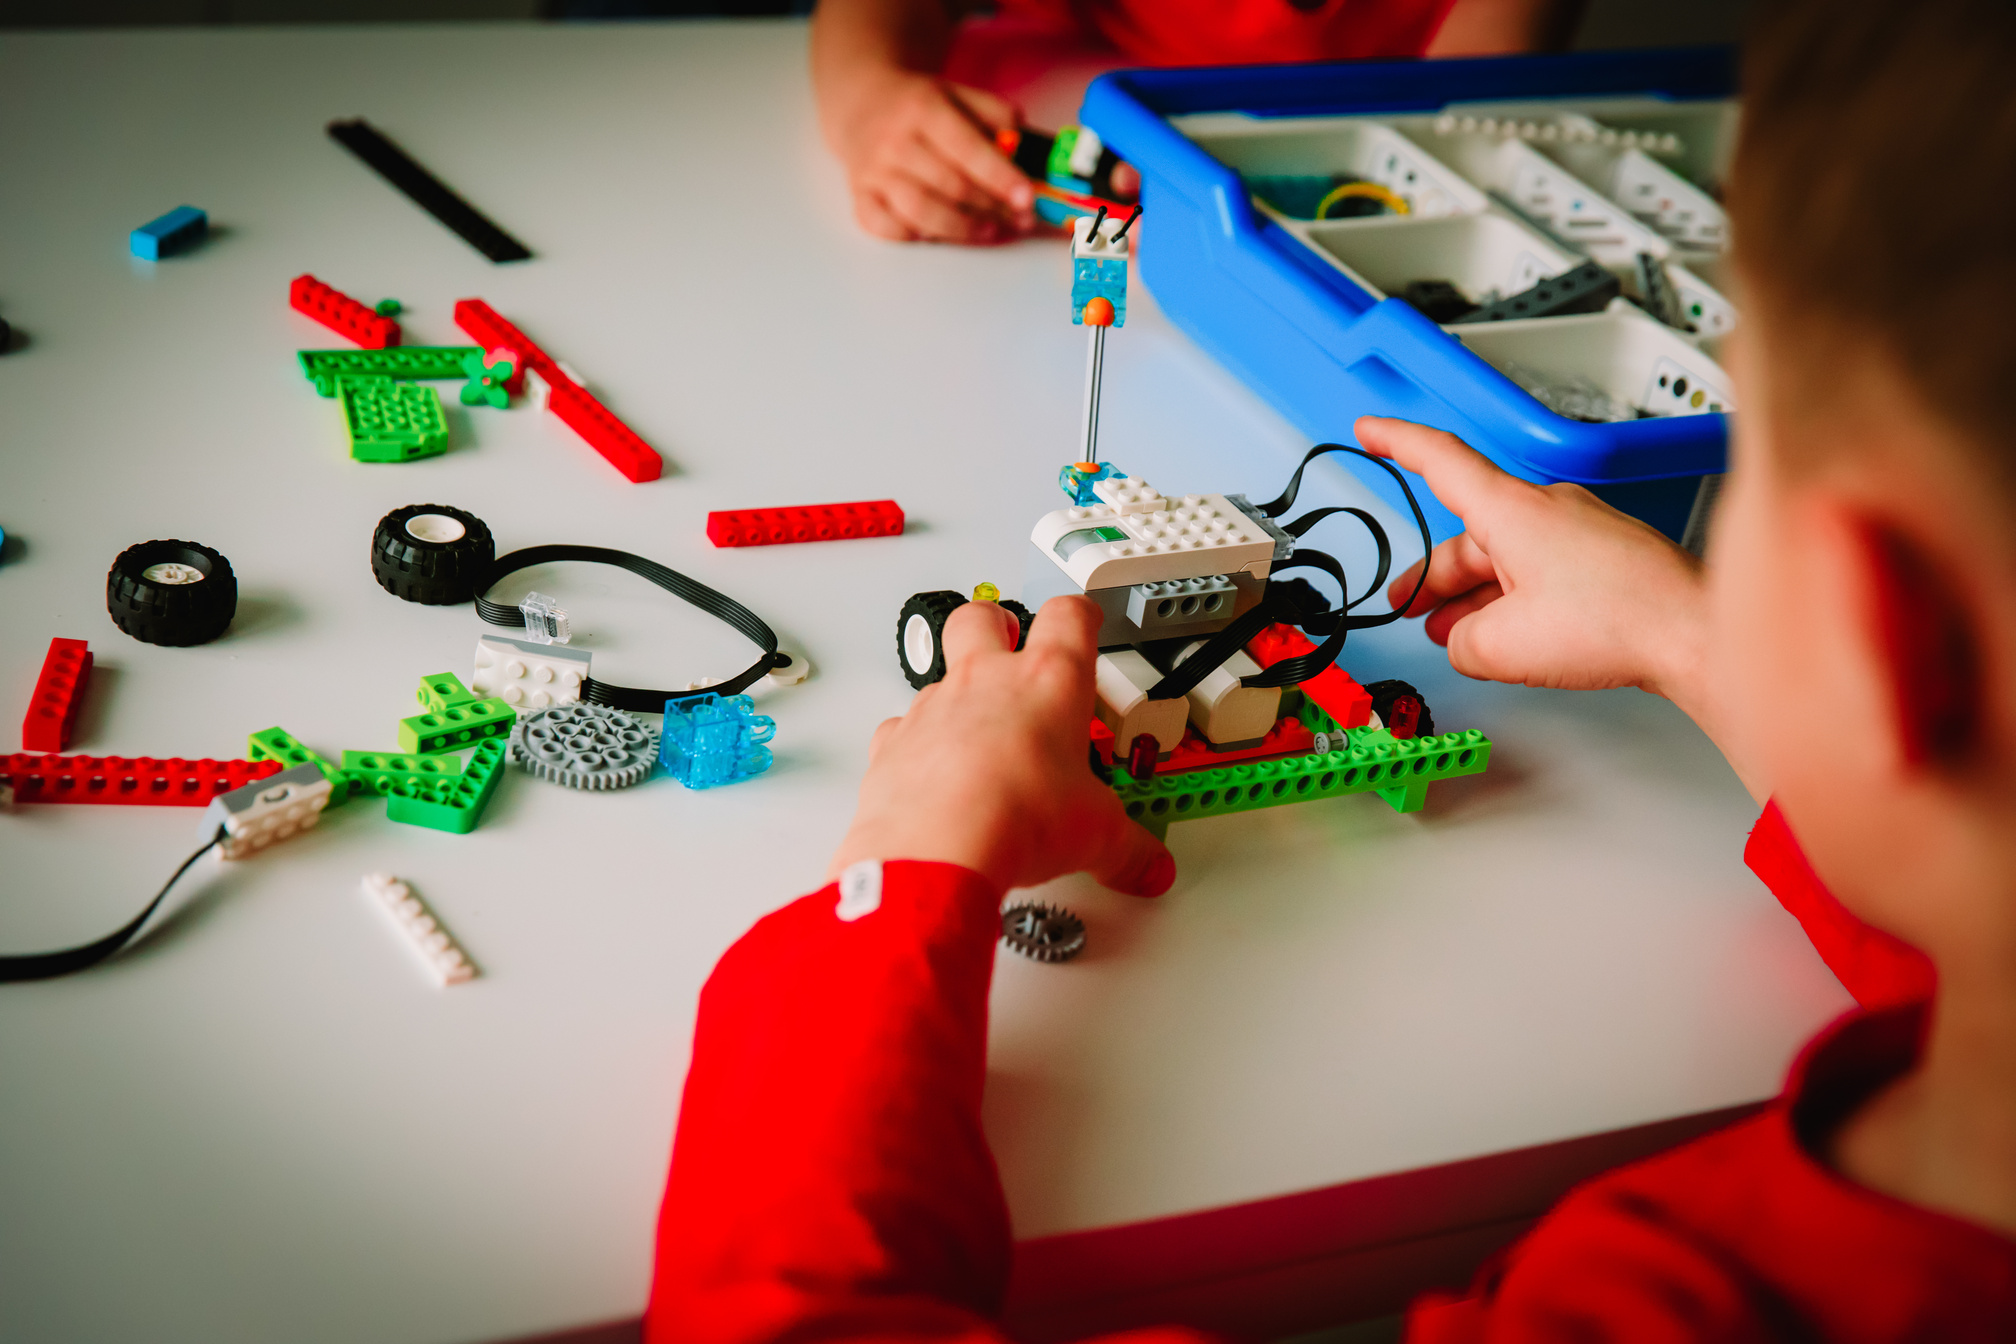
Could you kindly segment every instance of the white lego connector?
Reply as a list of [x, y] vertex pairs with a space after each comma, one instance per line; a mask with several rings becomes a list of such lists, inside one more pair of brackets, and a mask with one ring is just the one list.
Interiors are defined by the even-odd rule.
[[1182, 741], [1187, 714], [1185, 699], [1148, 700], [1146, 693], [1162, 680], [1162, 675], [1142, 654], [1131, 648], [1100, 654], [1095, 665], [1095, 715], [1115, 733], [1117, 755], [1127, 757], [1137, 736], [1145, 732], [1157, 739], [1159, 755], [1166, 756]]
[[1072, 222], [1072, 260], [1128, 260], [1134, 235], [1131, 231], [1121, 236], [1128, 223], [1128, 217], [1109, 215], [1102, 222], [1096, 237], [1091, 231], [1093, 216], [1081, 215]]
[[363, 878], [362, 889], [380, 909], [384, 910], [406, 942], [420, 958], [424, 967], [440, 986], [446, 987], [473, 979], [479, 972], [446, 929], [407, 884], [388, 874], [370, 874]]
[[[1188, 718], [1209, 742], [1222, 747], [1261, 740], [1274, 727], [1278, 717], [1281, 694], [1280, 687], [1257, 688], [1241, 686], [1240, 677], [1259, 674], [1261, 667], [1244, 651], [1236, 651], [1187, 694]], [[1188, 646], [1177, 659], [1177, 666], [1203, 646], [1201, 641]]]
[[497, 697], [516, 708], [537, 709], [580, 700], [583, 681], [588, 677], [592, 658], [588, 652], [557, 645], [544, 645], [493, 635], [479, 637], [470, 689], [479, 695]]
[[221, 859], [239, 859], [316, 825], [333, 789], [317, 765], [308, 762], [213, 798], [204, 815], [205, 833], [212, 833], [220, 823], [227, 833], [218, 850]]

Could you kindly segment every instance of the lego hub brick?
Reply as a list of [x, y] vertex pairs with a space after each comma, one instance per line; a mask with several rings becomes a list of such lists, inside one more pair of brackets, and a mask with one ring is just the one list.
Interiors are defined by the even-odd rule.
[[86, 640], [53, 637], [22, 725], [22, 743], [25, 751], [60, 752], [68, 748], [81, 702], [94, 662]]
[[717, 547], [742, 547], [789, 543], [899, 535], [904, 531], [905, 515], [893, 499], [850, 503], [709, 512], [706, 530], [708, 538]]

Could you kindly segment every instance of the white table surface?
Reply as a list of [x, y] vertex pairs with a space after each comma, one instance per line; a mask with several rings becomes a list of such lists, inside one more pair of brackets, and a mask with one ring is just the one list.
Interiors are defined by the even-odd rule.
[[[815, 885], [846, 820], [870, 728], [909, 699], [893, 660], [894, 611], [912, 590], [1020, 582], [1028, 530], [1075, 445], [1083, 335], [1066, 320], [1067, 264], [1054, 241], [985, 251], [883, 245], [858, 235], [814, 126], [799, 24], [499, 27], [0, 35], [0, 310], [29, 340], [0, 361], [0, 710], [20, 713], [52, 635], [89, 638], [98, 663], [75, 749], [99, 754], [240, 756], [247, 732], [278, 723], [324, 753], [390, 746], [421, 674], [470, 670], [474, 613], [397, 603], [370, 580], [367, 539], [378, 516], [407, 502], [452, 502], [487, 519], [504, 548], [557, 541], [623, 546], [698, 576], [754, 607], [818, 670], [763, 705], [779, 719], [776, 768], [756, 782], [694, 794], [663, 777], [617, 795], [582, 795], [514, 773], [469, 837], [387, 823], [380, 802], [355, 800], [305, 838], [186, 883], [173, 916], [117, 961], [71, 980], [0, 988], [0, 1340], [478, 1341], [636, 1314], [699, 986], [719, 953], [759, 915]], [[1438, 786], [1415, 817], [1364, 796], [1175, 826], [1179, 884], [1156, 904], [1058, 884], [1091, 926], [1091, 951], [1068, 967], [1002, 962], [987, 1114], [1022, 1237], [1192, 1211], [1721, 1107], [1769, 1094], [1798, 1042], [1847, 1000], [1739, 857], [1755, 809], [1712, 747], [1670, 706], [1640, 694], [1560, 695], [1464, 682], [1413, 627], [1353, 638], [1348, 669], [1420, 683], [1443, 725], [1483, 727], [1499, 745], [1488, 776]], [[305, 270], [362, 299], [402, 298], [408, 343], [460, 343], [452, 301], [481, 295], [575, 368], [669, 460], [665, 480], [633, 487], [538, 411], [451, 408], [452, 451], [408, 466], [348, 461], [336, 403], [313, 395], [293, 351], [343, 343], [287, 309], [287, 280]], [[1143, 293], [1109, 346], [1105, 455], [1171, 489], [1276, 493], [1303, 440], [1170, 326]], [[192, 810], [27, 806], [0, 817], [0, 948], [22, 952], [91, 938], [125, 920], [197, 840]], [[603, 677], [668, 686], [746, 665], [740, 638], [627, 575], [580, 565], [525, 576], [568, 604]], [[243, 597], [232, 632], [196, 650], [143, 646], [110, 626], [101, 576], [124, 545], [165, 535], [208, 542], [234, 561]], [[363, 113], [533, 249], [532, 263], [494, 267], [324, 137], [325, 121]], [[716, 552], [702, 536], [708, 509], [889, 497], [912, 519], [902, 539]], [[356, 888], [375, 869], [411, 880], [485, 970], [472, 986], [433, 989]], [[127, 230], [185, 201], [209, 210], [217, 235], [195, 254], [154, 266], [126, 256]]]

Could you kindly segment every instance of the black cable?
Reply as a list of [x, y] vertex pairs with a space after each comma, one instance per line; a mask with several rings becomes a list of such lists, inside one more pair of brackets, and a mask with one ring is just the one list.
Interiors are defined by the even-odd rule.
[[1137, 204], [1133, 212], [1114, 236], [1112, 241], [1117, 243], [1123, 239], [1132, 227], [1141, 217], [1144, 211], [1144, 207]]
[[[1424, 550], [1421, 572], [1408, 600], [1379, 615], [1352, 617], [1348, 613], [1380, 589], [1391, 566], [1391, 545], [1382, 525], [1366, 511], [1349, 506], [1318, 509], [1289, 523], [1283, 530], [1298, 538], [1326, 517], [1339, 512], [1350, 513], [1364, 523], [1378, 548], [1378, 572], [1363, 594], [1353, 601], [1342, 565], [1329, 554], [1297, 548], [1291, 559], [1272, 566], [1269, 586], [1260, 603], [1204, 642], [1197, 652], [1169, 672], [1148, 693], [1148, 699], [1174, 699], [1185, 695], [1266, 627], [1279, 622], [1325, 633], [1323, 641], [1310, 653], [1279, 661], [1257, 674], [1240, 678], [1242, 686], [1260, 688], [1296, 685], [1319, 675], [1336, 661], [1351, 630], [1378, 627], [1400, 619], [1424, 587], [1433, 548], [1432, 532], [1406, 478], [1387, 460], [1347, 445], [1324, 443], [1309, 449], [1279, 498], [1256, 508], [1271, 520], [1292, 507], [1308, 464], [1325, 453], [1346, 451], [1386, 469], [1400, 487], [1421, 533]], [[1271, 580], [1274, 573], [1301, 566], [1323, 569], [1339, 582], [1339, 606], [1333, 610], [1308, 614]]]
[[134, 919], [120, 929], [93, 943], [53, 952], [0, 957], [0, 983], [54, 978], [86, 969], [108, 958], [127, 944], [166, 897], [175, 884], [193, 864], [226, 837], [226, 828], [220, 824], [210, 840], [184, 860], [160, 891]]
[[477, 587], [476, 608], [483, 621], [502, 627], [524, 627], [523, 613], [516, 607], [490, 601], [485, 594], [508, 574], [539, 564], [568, 561], [610, 564], [644, 578], [735, 628], [763, 650], [763, 655], [747, 670], [724, 682], [693, 691], [664, 691], [629, 688], [585, 677], [581, 697], [588, 702], [637, 713], [662, 713], [667, 700], [711, 694], [731, 695], [742, 692], [773, 669], [790, 663], [789, 655], [779, 655], [776, 635], [758, 616], [731, 598], [668, 567], [624, 551], [591, 546], [547, 545], [520, 549], [497, 559]]

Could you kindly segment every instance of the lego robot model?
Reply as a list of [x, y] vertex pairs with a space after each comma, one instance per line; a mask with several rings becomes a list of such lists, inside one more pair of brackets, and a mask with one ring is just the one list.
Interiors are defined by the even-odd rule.
[[[1353, 613], [1388, 580], [1392, 548], [1378, 520], [1359, 508], [1321, 508], [1287, 520], [1309, 462], [1328, 453], [1356, 454], [1391, 474], [1412, 510], [1426, 552], [1433, 539], [1408, 483], [1390, 463], [1341, 444], [1311, 448], [1278, 499], [1259, 505], [1238, 494], [1169, 494], [1098, 459], [1097, 441], [1104, 344], [1108, 328], [1124, 325], [1131, 237], [1139, 209], [1123, 221], [1102, 210], [1074, 221], [1072, 315], [1089, 333], [1080, 455], [1058, 477], [1069, 504], [1039, 518], [1030, 536], [1036, 552], [1022, 603], [1001, 601], [1028, 629], [1030, 608], [1059, 593], [1083, 594], [1102, 608], [1092, 749], [1135, 815], [1151, 823], [1343, 792], [1378, 791], [1398, 810], [1416, 810], [1430, 780], [1483, 770], [1490, 744], [1475, 731], [1436, 737], [1431, 712], [1416, 688], [1396, 680], [1362, 686], [1334, 665], [1348, 631], [1395, 622], [1407, 605], [1371, 616]], [[943, 591], [913, 595], [898, 617], [897, 645], [903, 674], [918, 689], [945, 675], [940, 632], [962, 595]], [[1378, 552], [1377, 572], [1355, 599], [1341, 563], [1300, 543], [1306, 531], [1338, 512], [1352, 515], [1371, 532]], [[1295, 567], [1321, 570], [1335, 580], [1341, 601], [1335, 608], [1306, 580], [1277, 576]], [[999, 600], [993, 584], [981, 584], [975, 600]]]

